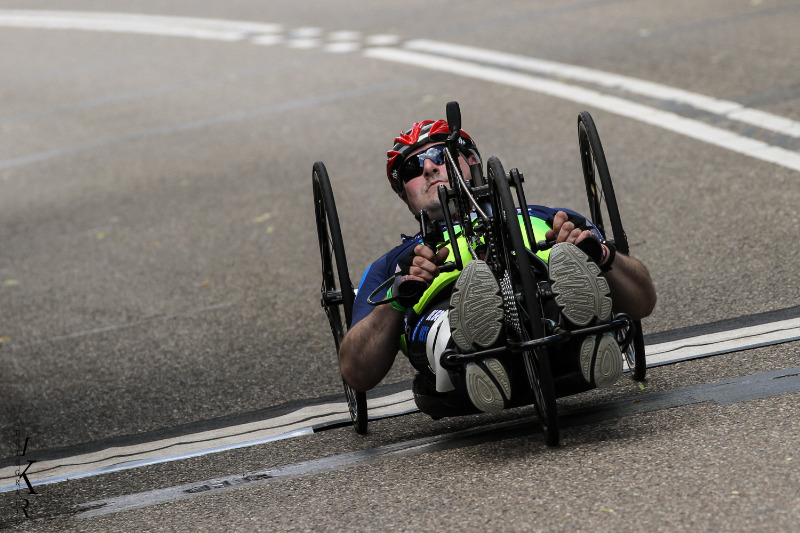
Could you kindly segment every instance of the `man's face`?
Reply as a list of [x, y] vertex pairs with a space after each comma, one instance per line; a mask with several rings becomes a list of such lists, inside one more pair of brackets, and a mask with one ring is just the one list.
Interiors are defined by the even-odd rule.
[[[437, 164], [431, 159], [425, 158], [422, 164], [422, 171], [420, 175], [404, 183], [405, 196], [401, 196], [413, 214], [417, 215], [421, 209], [426, 210], [430, 218], [436, 220], [443, 220], [443, 214], [438, 196], [438, 186], [441, 184], [450, 189], [445, 163]], [[441, 143], [429, 143], [416, 150], [404, 160], [404, 164], [409, 161], [418, 162], [420, 154], [424, 154], [433, 146], [441, 145]], [[464, 177], [468, 179], [470, 175], [469, 165], [463, 156], [458, 158], [461, 170]], [[476, 159], [472, 156], [470, 163], [477, 163]]]

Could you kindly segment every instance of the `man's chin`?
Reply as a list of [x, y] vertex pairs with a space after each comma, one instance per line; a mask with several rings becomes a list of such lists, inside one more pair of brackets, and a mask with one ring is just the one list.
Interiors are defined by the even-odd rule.
[[[426, 210], [428, 216], [431, 220], [438, 221], [444, 221], [443, 209], [442, 211], [441, 206], [438, 202], [435, 206], [429, 206]], [[455, 214], [455, 208], [451, 204], [451, 214]], [[415, 213], [415, 215], [418, 219], [418, 213]]]

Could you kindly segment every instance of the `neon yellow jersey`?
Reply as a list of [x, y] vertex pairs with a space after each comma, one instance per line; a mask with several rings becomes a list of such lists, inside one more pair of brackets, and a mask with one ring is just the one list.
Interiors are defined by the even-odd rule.
[[[430, 303], [441, 291], [445, 289], [459, 277], [461, 271], [455, 270], [454, 271], [443, 273], [436, 277], [417, 303], [413, 308], [416, 313], [421, 315]], [[531, 215], [530, 219], [534, 235], [534, 238], [537, 242], [545, 239], [545, 232], [550, 229], [544, 221]], [[472, 257], [466, 240], [456, 228], [457, 235], [456, 240], [458, 244], [461, 257], [463, 262], [469, 262]], [[451, 262], [455, 262], [455, 254], [450, 247], [451, 243], [447, 236], [447, 232], [445, 232], [445, 240], [437, 246], [437, 249], [447, 246], [451, 249], [446, 261]], [[520, 225], [523, 229], [522, 233], [525, 245], [529, 249], [531, 249], [524, 227], [523, 215], [518, 216]], [[549, 248], [548, 250], [537, 252], [537, 255], [546, 262], [549, 260]]]

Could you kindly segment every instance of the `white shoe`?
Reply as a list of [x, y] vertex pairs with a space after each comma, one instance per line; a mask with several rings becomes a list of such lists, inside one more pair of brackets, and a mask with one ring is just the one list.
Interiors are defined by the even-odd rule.
[[583, 342], [580, 349], [579, 361], [582, 374], [587, 383], [598, 388], [605, 388], [613, 386], [619, 379], [622, 373], [622, 355], [613, 333], [606, 333], [600, 337], [598, 343], [598, 337], [587, 337]]
[[449, 311], [444, 310], [434, 312], [440, 313], [435, 319], [427, 335], [426, 346], [426, 353], [429, 365], [435, 376], [435, 384], [436, 392], [443, 393], [454, 390], [455, 388], [449, 376], [448, 371], [441, 366], [441, 356], [450, 344], [451, 332], [448, 319]]
[[503, 365], [498, 359], [488, 358], [478, 363], [469, 363], [466, 368], [466, 386], [469, 397], [474, 406], [483, 412], [494, 413], [501, 411], [505, 408], [511, 396], [511, 387], [508, 375]]
[[498, 284], [490, 268], [484, 261], [474, 260], [466, 264], [454, 285], [450, 301], [449, 319], [452, 339], [463, 352], [473, 351], [478, 348], [487, 348], [496, 342], [502, 329], [504, 316], [503, 301]]

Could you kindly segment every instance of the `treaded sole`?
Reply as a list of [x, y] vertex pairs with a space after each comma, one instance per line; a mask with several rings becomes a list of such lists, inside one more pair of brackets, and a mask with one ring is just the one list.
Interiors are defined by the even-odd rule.
[[[484, 367], [474, 362], [466, 366], [466, 386], [469, 397], [474, 406], [483, 412], [495, 413], [504, 409], [507, 401], [511, 395], [510, 381], [503, 365], [497, 359], [489, 358], [483, 361]], [[487, 374], [487, 370], [491, 373], [492, 377]]]
[[473, 260], [465, 266], [454, 285], [450, 301], [449, 319], [452, 339], [461, 350], [465, 352], [478, 348], [487, 348], [496, 342], [502, 329], [504, 313], [503, 308], [503, 301], [497, 281], [486, 263], [479, 260]]
[[622, 373], [623, 368], [621, 351], [612, 333], [606, 333], [600, 339], [598, 343], [594, 337], [586, 337], [581, 346], [579, 360], [582, 374], [587, 383], [598, 388], [605, 388], [610, 387], [617, 383]]
[[572, 323], [578, 326], [586, 326], [594, 320], [607, 321], [611, 318], [612, 303], [608, 282], [602, 277], [599, 267], [572, 243], [559, 243], [551, 249], [549, 261], [549, 276], [556, 303], [565, 317]]

